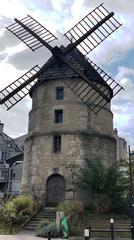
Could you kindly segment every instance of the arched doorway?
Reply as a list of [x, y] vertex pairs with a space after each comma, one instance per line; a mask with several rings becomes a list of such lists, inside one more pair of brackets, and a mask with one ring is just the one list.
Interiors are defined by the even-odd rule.
[[57, 174], [55, 174], [51, 175], [47, 180], [46, 187], [46, 202], [47, 206], [53, 207], [57, 206], [60, 202], [64, 201], [65, 195], [65, 181], [63, 177], [61, 175]]

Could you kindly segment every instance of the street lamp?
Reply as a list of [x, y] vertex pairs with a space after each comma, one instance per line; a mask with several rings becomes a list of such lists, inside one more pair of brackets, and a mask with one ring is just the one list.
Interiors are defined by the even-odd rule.
[[130, 144], [128, 147], [129, 159], [129, 170], [130, 184], [130, 202], [131, 206], [132, 206], [134, 199], [133, 184], [132, 168], [132, 161], [131, 156], [134, 156], [134, 150], [132, 153], [130, 149]]
[[130, 208], [131, 214], [130, 212], [131, 216], [131, 225], [132, 239], [134, 239], [134, 196], [133, 183], [132, 168], [132, 161], [131, 156], [133, 156], [134, 154], [134, 150], [132, 153], [130, 149], [130, 144], [128, 147], [129, 157], [129, 167], [130, 183]]

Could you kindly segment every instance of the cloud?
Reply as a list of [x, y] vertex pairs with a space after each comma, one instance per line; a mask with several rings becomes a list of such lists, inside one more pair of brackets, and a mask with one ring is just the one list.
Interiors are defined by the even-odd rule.
[[27, 70], [34, 66], [34, 65], [38, 64], [40, 66], [44, 65], [47, 60], [51, 55], [50, 51], [47, 49], [43, 47], [42, 48], [34, 52], [27, 48], [22, 51], [19, 52], [14, 54], [10, 55], [7, 60], [7, 63], [13, 65], [16, 69], [21, 70], [27, 69]]
[[28, 113], [31, 107], [31, 101], [30, 97], [25, 97], [24, 99], [15, 106], [13, 107], [11, 111], [6, 111], [4, 106], [1, 106], [0, 104], [0, 116], [1, 114], [0, 118], [2, 122], [3, 122], [5, 126], [4, 127], [4, 132], [8, 134], [9, 135], [14, 138], [24, 134], [27, 133], [28, 125]]
[[[118, 29], [102, 43], [92, 52], [90, 53], [90, 57], [94, 59], [96, 63], [103, 65], [108, 64], [119, 61], [127, 51], [134, 47], [134, 40], [133, 42], [134, 36], [133, 20], [134, 16], [134, 5], [133, 1], [129, 1], [127, 5], [125, 0], [119, 1], [121, 0], [114, 1], [108, 0], [104, 0], [104, 5], [110, 12], [113, 11], [115, 12], [115, 17], [119, 22], [123, 24], [119, 29]], [[93, 1], [89, 0], [84, 0], [84, 4], [90, 9], [91, 7], [94, 8], [99, 5], [102, 1], [97, 0]]]
[[5, 49], [9, 47], [13, 47], [17, 45], [19, 45], [20, 41], [12, 34], [10, 33], [6, 30], [4, 31], [3, 31], [1, 36], [0, 37], [0, 51], [4, 51]]
[[[108, 9], [109, 11], [111, 11], [109, 10], [114, 11], [126, 14], [131, 13], [133, 14], [134, 4], [134, 2], [132, 1], [127, 2], [127, 3], [126, 5], [126, 0], [120, 0], [122, 1], [118, 0], [114, 1], [110, 0], [105, 0], [103, 1], [105, 5]], [[103, 2], [100, 0], [93, 0], [95, 1], [89, 0], [84, 0], [84, 4], [88, 7], [92, 7], [97, 6]]]

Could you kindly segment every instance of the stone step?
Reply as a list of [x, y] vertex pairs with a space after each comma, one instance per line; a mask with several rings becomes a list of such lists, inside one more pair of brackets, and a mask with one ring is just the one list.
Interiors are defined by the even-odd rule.
[[51, 217], [56, 217], [56, 214], [51, 214], [39, 213], [38, 216], [42, 216]]
[[55, 208], [45, 208], [38, 213], [28, 222], [26, 226], [24, 226], [24, 229], [27, 230], [33, 230], [37, 229], [39, 222], [44, 221], [42, 220], [51, 221], [55, 221], [56, 217], [56, 212]]
[[42, 219], [47, 219], [50, 220], [48, 219], [53, 220], [56, 218], [52, 217], [41, 217], [37, 216], [37, 217], [32, 218], [32, 220], [39, 221]]

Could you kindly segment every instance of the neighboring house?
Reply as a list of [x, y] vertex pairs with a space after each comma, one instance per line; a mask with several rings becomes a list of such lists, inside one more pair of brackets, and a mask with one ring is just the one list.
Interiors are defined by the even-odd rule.
[[7, 190], [8, 194], [18, 195], [20, 194], [21, 184], [22, 174], [23, 164], [23, 160], [24, 154], [22, 153], [9, 159], [7, 161], [9, 168], [9, 173], [8, 184], [8, 188]]
[[9, 175], [9, 165], [7, 164], [7, 160], [14, 157], [15, 158], [19, 155], [23, 153], [23, 147], [16, 143], [12, 138], [5, 134], [3, 130], [4, 128], [4, 124], [0, 122], [0, 196], [7, 194], [8, 187]]
[[119, 161], [123, 160], [127, 161], [127, 143], [125, 139], [121, 137], [118, 136], [118, 131], [116, 127], [113, 132], [114, 134], [115, 139], [116, 137], [116, 149], [117, 161]]

